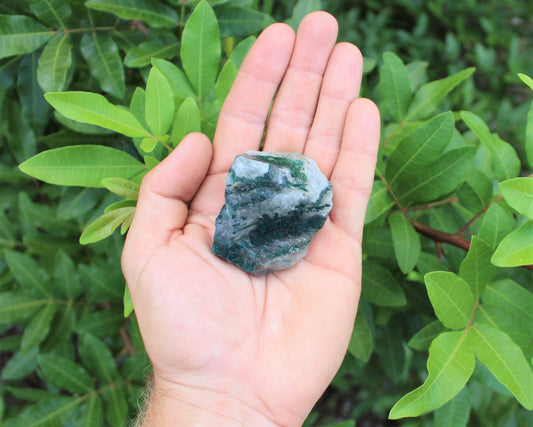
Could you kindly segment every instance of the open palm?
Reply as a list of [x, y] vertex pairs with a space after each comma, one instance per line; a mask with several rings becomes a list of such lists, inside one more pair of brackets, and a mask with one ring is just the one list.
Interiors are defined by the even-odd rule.
[[[297, 35], [285, 24], [272, 24], [260, 36], [245, 59], [220, 114], [213, 145], [201, 134], [192, 134], [143, 180], [136, 214], [125, 245], [122, 263], [147, 351], [153, 363], [156, 389], [165, 390], [183, 403], [200, 406], [229, 420], [242, 421], [236, 408], [243, 408], [258, 415], [266, 423], [297, 425], [301, 424], [334, 375], [344, 356], [352, 330], [360, 293], [362, 229], [366, 206], [371, 189], [379, 134], [379, 113], [370, 101], [358, 98], [363, 59], [356, 47], [346, 43], [335, 43], [338, 23], [324, 11], [308, 15], [302, 22]], [[236, 155], [245, 151], [259, 149], [268, 116], [264, 150], [299, 152], [315, 159], [333, 187], [333, 208], [325, 225], [312, 240], [307, 256], [292, 268], [258, 277], [249, 274], [211, 253], [215, 219], [224, 202], [225, 176]]]

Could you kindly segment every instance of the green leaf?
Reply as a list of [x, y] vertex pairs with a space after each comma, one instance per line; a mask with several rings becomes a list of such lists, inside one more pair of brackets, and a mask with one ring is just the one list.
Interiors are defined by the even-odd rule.
[[47, 399], [27, 408], [5, 423], [3, 427], [17, 427], [21, 426], [28, 427], [62, 426], [66, 425], [80, 403], [79, 399], [71, 397], [58, 397], [53, 399]]
[[31, 320], [27, 326], [24, 332], [21, 343], [21, 351], [25, 352], [35, 346], [38, 346], [47, 336], [50, 330], [53, 318], [58, 308], [57, 304], [50, 303], [32, 316]]
[[86, 32], [82, 38], [80, 46], [82, 54], [89, 66], [90, 71], [93, 76], [99, 83], [102, 90], [120, 99], [124, 98], [125, 92], [125, 82], [124, 71], [122, 61], [116, 44], [111, 37], [95, 32]]
[[488, 127], [480, 117], [468, 111], [461, 111], [460, 116], [465, 123], [476, 135], [480, 141], [487, 149], [491, 155], [491, 159], [492, 169], [496, 177], [500, 180], [509, 179], [518, 176], [520, 169], [520, 161], [516, 152], [511, 145], [497, 137], [492, 135]]
[[429, 63], [425, 61], [414, 61], [406, 65], [410, 81], [411, 86], [414, 91], [418, 89], [421, 85], [427, 81], [427, 68]]
[[37, 18], [41, 21], [54, 28], [58, 28], [67, 29], [66, 25], [72, 13], [69, 3], [65, 0], [28, 0], [30, 8]]
[[14, 387], [6, 387], [9, 392], [18, 399], [27, 401], [36, 402], [52, 398], [56, 398], [57, 394], [47, 391], [40, 389], [31, 388], [27, 387], [22, 388]]
[[436, 320], [425, 326], [421, 329], [409, 340], [407, 344], [412, 348], [419, 351], [423, 351], [429, 348], [431, 343], [438, 335], [446, 330], [446, 328], [440, 321]]
[[37, 365], [37, 357], [39, 350], [37, 346], [25, 352], [17, 351], [4, 366], [1, 373], [1, 379], [5, 381], [20, 380], [34, 371]]
[[474, 326], [472, 333], [475, 338], [475, 346], [476, 356], [509, 391], [511, 391], [516, 398], [526, 409], [533, 410], [533, 372], [531, 366], [525, 358], [519, 347], [503, 332], [483, 324]]
[[533, 79], [529, 76], [525, 74], [521, 73], [518, 73], [518, 77], [532, 90], [533, 90]]
[[139, 192], [139, 185], [129, 180], [122, 178], [113, 177], [109, 177], [102, 180], [102, 185], [110, 191], [114, 193], [127, 199], [137, 200]]
[[113, 427], [122, 427], [127, 416], [128, 410], [128, 405], [124, 393], [123, 388], [117, 388], [114, 384], [106, 390], [102, 392], [102, 397], [104, 404], [104, 412], [106, 421]]
[[133, 313], [134, 309], [129, 288], [126, 284], [124, 291], [123, 304], [124, 308], [123, 313], [123, 317], [126, 318], [130, 316]]
[[27, 255], [13, 251], [7, 250], [4, 253], [5, 259], [10, 270], [15, 278], [22, 287], [31, 294], [41, 297], [51, 297], [50, 284], [49, 285], [50, 278], [47, 272], [33, 259]]
[[124, 65], [127, 67], [143, 67], [150, 64], [153, 58], [171, 58], [177, 55], [179, 51], [178, 48], [180, 43], [176, 42], [171, 44], [165, 44], [162, 40], [157, 39], [144, 42], [130, 50], [128, 52], [124, 60]]
[[268, 25], [274, 22], [273, 18], [262, 12], [250, 8], [236, 7], [229, 4], [216, 7], [216, 14], [218, 19], [218, 23], [220, 27], [220, 33], [221, 37], [244, 37], [263, 30]]
[[445, 332], [439, 335], [430, 346], [427, 366], [429, 374], [424, 384], [401, 398], [390, 411], [389, 418], [394, 419], [406, 417], [415, 417], [440, 407], [457, 395], [463, 388], [473, 372], [475, 364], [475, 359], [470, 337], [471, 333], [467, 330], [461, 331]]
[[0, 59], [3, 58], [16, 55], [21, 55], [32, 52], [36, 50], [52, 37], [54, 33], [46, 27], [27, 16], [11, 15], [0, 15]]
[[177, 146], [186, 135], [192, 132], [201, 132], [201, 113], [197, 103], [192, 97], [188, 97], [180, 106], [176, 114], [173, 125], [171, 138], [172, 146]]
[[363, 265], [362, 286], [362, 292], [361, 296], [365, 299], [375, 304], [383, 306], [402, 306], [406, 304], [406, 299], [402, 289], [390, 271], [376, 263], [367, 260]]
[[514, 222], [514, 220], [511, 213], [504, 209], [498, 204], [493, 204], [488, 209], [484, 215], [478, 235], [486, 242], [487, 242], [492, 249], [495, 249], [501, 240], [512, 231]]
[[79, 350], [81, 359], [84, 365], [90, 372], [94, 374], [98, 381], [100, 381], [102, 385], [107, 385], [112, 383], [120, 378], [113, 356], [110, 350], [102, 341], [90, 334], [83, 334], [80, 339]]
[[533, 312], [530, 307], [533, 307], [533, 294], [524, 287], [509, 279], [504, 279], [495, 283], [489, 284], [486, 288], [482, 296], [484, 305], [492, 306], [511, 316], [524, 330], [528, 332], [533, 339]]
[[56, 292], [69, 301], [75, 301], [80, 296], [83, 291], [76, 267], [72, 259], [64, 251], [60, 250], [55, 254], [54, 275], [54, 283]]
[[447, 328], [454, 329], [466, 328], [470, 322], [473, 308], [476, 301], [469, 286], [464, 280], [453, 273], [441, 271], [427, 273], [424, 277], [428, 295], [438, 318]]
[[80, 334], [89, 333], [97, 337], [102, 338], [119, 329], [122, 325], [124, 321], [122, 310], [110, 309], [111, 310], [98, 311], [91, 313], [80, 319], [74, 330]]
[[216, 82], [215, 89], [217, 109], [220, 110], [231, 88], [235, 78], [238, 72], [237, 68], [231, 60], [228, 60], [220, 72]]
[[84, 4], [88, 8], [114, 14], [123, 19], [128, 20], [138, 20], [146, 22], [150, 27], [157, 28], [173, 28], [179, 26], [179, 17], [175, 10], [167, 6], [156, 0], [90, 0]]
[[37, 78], [40, 87], [46, 92], [64, 91], [69, 83], [69, 74], [72, 63], [72, 44], [69, 43], [69, 37], [59, 33], [48, 41], [38, 61]]
[[154, 135], [158, 137], [166, 134], [172, 123], [174, 116], [174, 102], [171, 87], [163, 73], [159, 71], [155, 66], [150, 71], [146, 87], [146, 92], [145, 119], [147, 124]]
[[406, 136], [395, 149], [387, 162], [386, 171], [387, 180], [390, 186], [398, 179], [409, 179], [419, 174], [421, 167], [437, 161], [452, 138], [454, 127], [453, 113], [447, 112], [438, 115], [420, 126]]
[[127, 200], [123, 200], [110, 204], [112, 205], [108, 205], [104, 210], [104, 213], [121, 208], [128, 207], [135, 207], [138, 201], [130, 199], [125, 199]]
[[472, 67], [460, 71], [454, 75], [438, 80], [427, 83], [421, 86], [415, 94], [413, 99], [409, 107], [405, 121], [410, 120], [422, 119], [430, 116], [444, 100], [448, 93], [473, 73], [476, 70]]
[[302, 19], [307, 15], [312, 12], [317, 11], [323, 9], [321, 0], [298, 0], [293, 10], [292, 17], [285, 22], [288, 24], [296, 31]]
[[373, 221], [391, 210], [395, 203], [385, 183], [380, 180], [375, 180], [373, 186], [371, 195], [368, 204], [365, 220], [365, 225]]
[[198, 98], [182, 70], [170, 62], [163, 59], [156, 58], [152, 58], [152, 63], [157, 69], [163, 73], [170, 84], [174, 96], [175, 108], [176, 108], [188, 97]]
[[524, 146], [527, 162], [529, 166], [530, 170], [533, 169], [533, 101], [529, 108], [527, 116], [526, 128], [525, 135]]
[[469, 420], [473, 397], [468, 387], [465, 387], [461, 392], [445, 405], [435, 411], [433, 427], [466, 427]]
[[459, 269], [459, 276], [467, 282], [476, 300], [480, 297], [485, 287], [496, 274], [497, 269], [490, 261], [492, 254], [492, 248], [480, 238], [477, 236], [473, 236], [471, 240], [471, 244], [468, 252]]
[[460, 202], [469, 207], [479, 210], [487, 207], [491, 201], [493, 192], [493, 186], [491, 180], [482, 172], [472, 165], [468, 170], [463, 184], [458, 188], [457, 192]]
[[372, 352], [373, 345], [372, 334], [364, 313], [359, 309], [355, 322], [348, 348], [348, 351], [355, 357], [366, 363], [369, 359]]
[[104, 425], [103, 416], [103, 405], [102, 400], [97, 394], [93, 394], [81, 405], [78, 413], [75, 418], [75, 426], [100, 426]]
[[66, 231], [70, 233], [75, 232], [79, 232], [79, 227], [71, 223], [59, 218], [52, 208], [45, 205], [32, 202], [27, 194], [23, 192], [24, 193], [19, 193], [19, 208], [34, 224], [34, 225], [57, 235], [64, 235]]
[[419, 202], [426, 202], [434, 200], [453, 191], [462, 182], [465, 173], [475, 153], [475, 148], [471, 146], [465, 146], [448, 151], [441, 156], [440, 159], [431, 165], [420, 168], [419, 174], [415, 177], [398, 183], [398, 195], [401, 200], [407, 200]]
[[96, 125], [122, 134], [131, 137], [150, 137], [151, 135], [139, 122], [132, 113], [126, 110], [112, 104], [104, 97], [98, 94], [86, 92], [73, 92], [52, 92], [45, 95], [46, 100], [58, 111], [66, 117], [70, 119], [85, 123]]
[[107, 212], [89, 224], [84, 230], [80, 238], [80, 243], [84, 245], [97, 242], [110, 236], [115, 230], [135, 209], [134, 207], [124, 207]]
[[0, 294], [0, 325], [15, 323], [21, 320], [31, 317], [35, 311], [48, 303], [48, 299], [36, 299], [32, 296], [25, 293], [13, 292], [4, 292]]
[[529, 177], [524, 177], [522, 178], [515, 178], [500, 182], [499, 187], [501, 193], [508, 204], [519, 213], [524, 216], [533, 219], [533, 178]]
[[393, 120], [400, 122], [403, 120], [412, 96], [412, 90], [408, 73], [403, 61], [395, 54], [391, 52], [385, 52], [383, 55], [384, 62], [379, 71], [380, 79], [379, 86], [382, 102], [386, 110], [391, 116]]
[[92, 266], [90, 267], [84, 264], [79, 265], [80, 276], [85, 289], [88, 289], [88, 298], [90, 302], [100, 303], [106, 301], [117, 301], [119, 304], [123, 297], [123, 289], [118, 290], [117, 286], [109, 286], [109, 275], [107, 271], [99, 266]]
[[402, 330], [398, 322], [391, 321], [384, 327], [377, 331], [376, 336], [376, 351], [379, 356], [381, 365], [386, 374], [387, 378], [391, 380], [395, 384], [399, 383], [405, 370], [405, 365], [406, 359], [405, 354], [404, 343], [402, 337]]
[[251, 47], [255, 42], [257, 38], [254, 36], [249, 36], [243, 40], [238, 43], [233, 50], [231, 54], [230, 59], [237, 69], [239, 69], [241, 65], [244, 58], [249, 51]]
[[512, 267], [533, 264], [533, 221], [529, 221], [509, 234], [502, 240], [494, 253], [491, 260], [493, 264], [502, 267]]
[[42, 152], [22, 163], [19, 167], [23, 172], [47, 183], [59, 185], [67, 185], [91, 187], [102, 187], [102, 179], [111, 177], [129, 178], [145, 170], [145, 166], [124, 151], [120, 151], [110, 147], [94, 145], [68, 146]]
[[50, 332], [45, 341], [41, 343], [40, 350], [42, 354], [57, 349], [60, 345], [65, 344], [67, 339], [71, 337], [71, 332], [76, 320], [76, 316], [75, 309], [72, 303], [68, 303], [58, 307], [59, 309], [51, 325]]
[[396, 211], [387, 218], [390, 226], [396, 259], [401, 271], [405, 274], [409, 273], [415, 266], [421, 251], [420, 237], [411, 224], [400, 211]]
[[216, 17], [213, 11], [207, 1], [201, 1], [188, 19], [182, 34], [180, 54], [183, 68], [188, 78], [199, 97], [203, 99], [211, 89], [215, 81], [221, 57], [220, 35]]
[[90, 376], [84, 368], [71, 360], [53, 355], [48, 355], [40, 354], [37, 359], [41, 370], [41, 374], [44, 380], [59, 388], [64, 389], [73, 393], [81, 393], [79, 394], [89, 393], [94, 389], [94, 385]]

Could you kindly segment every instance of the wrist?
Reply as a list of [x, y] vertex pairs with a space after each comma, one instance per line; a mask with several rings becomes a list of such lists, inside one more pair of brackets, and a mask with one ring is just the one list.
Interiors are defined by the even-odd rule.
[[277, 427], [281, 426], [265, 415], [251, 406], [238, 397], [226, 391], [218, 389], [181, 384], [156, 377], [154, 380], [147, 409], [141, 427], [164, 426], [177, 426], [198, 427], [209, 426], [232, 427], [243, 426], [266, 427]]

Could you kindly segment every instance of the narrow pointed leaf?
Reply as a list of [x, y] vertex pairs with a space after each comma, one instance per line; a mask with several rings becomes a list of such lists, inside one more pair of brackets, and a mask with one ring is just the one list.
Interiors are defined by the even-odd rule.
[[362, 297], [367, 300], [375, 304], [383, 306], [400, 306], [405, 305], [406, 299], [402, 289], [390, 271], [376, 263], [366, 261], [363, 266], [362, 289]]
[[54, 32], [29, 17], [20, 15], [0, 15], [0, 59], [3, 58], [16, 55], [21, 55], [35, 51], [53, 36]]
[[146, 90], [145, 120], [151, 131], [154, 135], [158, 137], [166, 134], [172, 123], [174, 116], [174, 102], [171, 88], [165, 76], [154, 66], [150, 72], [147, 83]]
[[473, 329], [472, 333], [475, 338], [476, 356], [509, 391], [511, 391], [516, 398], [526, 409], [533, 410], [533, 372], [531, 366], [525, 358], [519, 347], [503, 332], [483, 324], [477, 325]]
[[21, 342], [21, 351], [25, 352], [35, 346], [38, 346], [47, 336], [50, 330], [53, 318], [58, 308], [57, 304], [49, 303], [32, 316], [31, 320], [26, 327]]
[[17, 75], [17, 90], [22, 108], [22, 112], [32, 128], [34, 133], [38, 134], [43, 133], [44, 129], [49, 119], [50, 108], [46, 101], [42, 90], [37, 81], [37, 74], [39, 54], [36, 52], [24, 56], [20, 62]]
[[411, 224], [400, 211], [396, 211], [389, 216], [388, 220], [391, 231], [395, 254], [398, 265], [403, 273], [406, 274], [414, 268], [418, 260], [421, 250], [420, 237]]
[[88, 32], [83, 35], [80, 47], [84, 58], [87, 62], [91, 73], [99, 83], [102, 89], [112, 95], [120, 99], [124, 98], [125, 92], [125, 82], [124, 71], [122, 61], [118, 51], [118, 47], [111, 37], [95, 32]]
[[512, 214], [508, 211], [504, 209], [498, 204], [493, 204], [488, 209], [484, 215], [478, 235], [486, 242], [487, 242], [492, 249], [495, 249], [502, 239], [512, 231], [514, 222]]
[[431, 201], [451, 192], [458, 187], [464, 178], [465, 173], [475, 153], [475, 148], [471, 146], [466, 146], [451, 150], [443, 154], [434, 164], [421, 168], [418, 175], [414, 178], [397, 183], [399, 196], [401, 200], [415, 201], [418, 203]]
[[51, 297], [50, 284], [49, 285], [50, 278], [47, 272], [32, 258], [27, 255], [8, 250], [4, 252], [5, 259], [11, 272], [19, 284], [29, 293], [41, 297]]
[[110, 211], [105, 213], [87, 226], [80, 237], [80, 243], [84, 245], [97, 242], [110, 236], [115, 230], [135, 209], [134, 207], [125, 207]]
[[27, 0], [32, 11], [39, 20], [54, 28], [58, 28], [67, 29], [66, 25], [72, 13], [71, 8], [67, 0]]
[[512, 267], [533, 264], [533, 220], [526, 223], [512, 232], [502, 240], [494, 253], [491, 261], [494, 264], [501, 267]]
[[136, 200], [138, 198], [139, 190], [139, 185], [129, 180], [122, 178], [112, 177], [102, 179], [102, 185], [110, 191], [120, 196], [122, 196], [128, 199]]
[[372, 192], [369, 200], [365, 218], [365, 225], [373, 221], [391, 210], [395, 203], [385, 183], [379, 180], [375, 180], [373, 185]]
[[532, 90], [533, 90], [533, 79], [529, 76], [525, 74], [521, 73], [518, 73], [518, 77]]
[[234, 80], [237, 74], [238, 70], [237, 68], [231, 60], [228, 60], [225, 64], [218, 76], [215, 87], [216, 101], [217, 106], [219, 111], [222, 106], [232, 86]]
[[34, 312], [48, 303], [48, 300], [40, 298], [36, 299], [32, 296], [25, 293], [13, 292], [4, 292], [0, 294], [0, 325], [19, 322], [18, 321], [26, 319], [33, 315]]
[[407, 344], [412, 348], [419, 351], [423, 351], [429, 349], [431, 343], [438, 335], [446, 330], [446, 328], [439, 320], [435, 320], [422, 328], [409, 340]]
[[163, 59], [156, 58], [152, 58], [152, 64], [160, 71], [164, 74], [168, 82], [170, 83], [176, 108], [188, 97], [192, 97], [196, 99], [197, 97], [194, 90], [182, 70], [170, 62]]
[[70, 301], [75, 301], [80, 296], [83, 291], [76, 267], [72, 259], [66, 252], [59, 250], [56, 254], [54, 268], [54, 280], [55, 288], [60, 295]]
[[487, 148], [491, 155], [491, 159], [492, 169], [494, 173], [499, 180], [509, 179], [518, 176], [520, 169], [520, 161], [515, 151], [510, 144], [491, 134], [490, 130], [480, 117], [468, 111], [460, 111], [461, 118], [465, 123], [476, 135], [482, 144]]
[[474, 296], [468, 284], [461, 278], [450, 272], [437, 271], [428, 273], [424, 278], [429, 297], [438, 318], [445, 326], [451, 329], [465, 328], [470, 323], [472, 311], [474, 307], [475, 301]]
[[76, 409], [79, 405], [79, 399], [72, 397], [56, 397], [58, 398], [44, 400], [24, 410], [4, 424], [3, 427], [14, 427], [23, 426], [27, 427], [56, 426], [62, 426], [66, 425]]
[[472, 394], [467, 386], [461, 392], [445, 405], [435, 411], [433, 427], [465, 427], [468, 425], [473, 399]]
[[41, 369], [41, 375], [46, 381], [62, 389], [75, 393], [90, 393], [94, 388], [94, 384], [90, 376], [84, 368], [71, 360], [53, 355], [46, 355], [42, 354], [38, 356], [38, 363]]
[[90, 334], [84, 334], [81, 338], [79, 348], [80, 356], [84, 366], [104, 385], [110, 384], [114, 381], [120, 379], [116, 365], [112, 354], [108, 347], [99, 339]]
[[155, 28], [173, 28], [179, 26], [179, 17], [175, 10], [156, 0], [90, 0], [84, 4], [88, 8], [114, 14], [123, 19], [130, 20], [138, 20], [143, 21]]
[[217, 7], [217, 16], [220, 29], [221, 37], [244, 37], [261, 31], [268, 25], [274, 22], [273, 18], [263, 12], [249, 8], [231, 6], [229, 2], [228, 4]]
[[397, 179], [407, 179], [420, 173], [419, 167], [435, 162], [440, 156], [452, 138], [454, 127], [453, 113], [447, 112], [436, 116], [407, 135], [396, 148], [387, 162], [386, 171], [386, 176], [390, 186]]
[[431, 115], [443, 101], [447, 94], [474, 72], [475, 68], [467, 68], [451, 76], [438, 80], [427, 83], [421, 86], [415, 94], [408, 110], [406, 120], [412, 120], [425, 118]]
[[364, 313], [359, 311], [356, 318], [349, 345], [348, 350], [353, 356], [365, 362], [368, 361], [372, 352], [373, 346], [372, 334]]
[[468, 283], [476, 300], [480, 297], [485, 287], [495, 275], [497, 269], [491, 262], [492, 250], [490, 246], [477, 236], [473, 236], [469, 250], [465, 258], [461, 264], [459, 272], [460, 277]]
[[522, 178], [516, 178], [500, 182], [499, 189], [507, 203], [520, 214], [533, 220], [533, 178], [529, 177], [524, 177]]
[[177, 42], [170, 44], [163, 43], [163, 41], [157, 39], [155, 40], [149, 40], [129, 50], [124, 60], [124, 65], [127, 67], [143, 67], [150, 64], [153, 58], [165, 58], [167, 59], [172, 58], [179, 53], [179, 43]]
[[68, 185], [102, 188], [102, 179], [112, 177], [129, 178], [145, 170], [145, 166], [126, 153], [110, 147], [94, 145], [69, 146], [42, 152], [22, 163], [19, 167], [25, 173], [45, 182], [58, 185]]
[[80, 409], [75, 418], [75, 426], [85, 427], [98, 426], [104, 425], [103, 412], [103, 406], [102, 399], [96, 394], [92, 394], [80, 407]]
[[398, 56], [391, 52], [384, 52], [383, 57], [384, 63], [380, 69], [380, 79], [379, 86], [382, 102], [385, 108], [394, 120], [399, 122], [403, 120], [412, 95], [412, 91], [409, 76], [406, 68], [403, 62]]
[[112, 384], [108, 389], [101, 393], [104, 404], [104, 413], [106, 421], [113, 427], [122, 427], [127, 416], [128, 410], [128, 406], [123, 387], [120, 388]]
[[104, 97], [98, 94], [86, 92], [52, 92], [45, 95], [46, 100], [58, 111], [66, 117], [73, 120], [98, 126], [115, 131], [129, 137], [150, 137], [151, 135], [141, 124], [132, 113], [112, 104]]
[[69, 72], [72, 62], [72, 45], [68, 42], [69, 37], [59, 33], [48, 41], [39, 59], [37, 73], [37, 79], [44, 92], [53, 92], [65, 90], [68, 82]]
[[192, 97], [188, 97], [180, 106], [175, 117], [172, 131], [171, 140], [173, 147], [177, 146], [185, 136], [191, 132], [197, 132], [201, 131], [201, 113], [197, 103]]
[[1, 374], [1, 379], [6, 381], [13, 380], [20, 380], [34, 371], [37, 366], [37, 357], [39, 350], [37, 346], [25, 352], [17, 351], [8, 361], [3, 367]]
[[533, 168], [533, 101], [529, 108], [527, 116], [526, 128], [524, 146], [527, 162], [531, 171]]
[[187, 21], [186, 25], [183, 32], [180, 53], [182, 63], [186, 74], [193, 87], [200, 98], [204, 98], [214, 85], [221, 57], [221, 51], [219, 29], [216, 17], [208, 2], [202, 1], [197, 6]]
[[482, 172], [472, 165], [468, 170], [463, 183], [458, 189], [456, 193], [461, 203], [473, 209], [480, 210], [487, 207], [492, 200], [493, 190], [493, 185], [490, 179]]
[[443, 332], [434, 340], [430, 347], [427, 365], [428, 371], [428, 376], [424, 384], [401, 398], [390, 411], [389, 418], [394, 419], [406, 417], [415, 417], [441, 407], [457, 395], [463, 388], [473, 372], [475, 364], [474, 352], [471, 344], [470, 331]]

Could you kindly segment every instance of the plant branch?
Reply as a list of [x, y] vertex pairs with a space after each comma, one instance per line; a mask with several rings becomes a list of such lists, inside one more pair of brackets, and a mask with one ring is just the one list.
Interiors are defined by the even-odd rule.
[[[434, 229], [424, 224], [420, 223], [416, 221], [413, 221], [412, 224], [416, 231], [425, 236], [428, 237], [434, 241], [437, 242], [447, 243], [465, 250], [468, 251], [470, 247], [470, 242], [461, 235], [460, 232], [456, 233], [449, 233]], [[533, 271], [533, 265], [524, 265], [520, 267], [522, 267]]]
[[502, 199], [502, 196], [500, 195], [493, 200], [485, 207], [481, 210], [472, 218], [459, 230], [457, 234], [463, 235], [470, 226], [483, 214], [487, 211], [490, 206]]
[[124, 325], [119, 329], [119, 333], [124, 344], [124, 347], [127, 352], [131, 355], [135, 355], [137, 354], [137, 350], [136, 350], [126, 329], [126, 325]]

